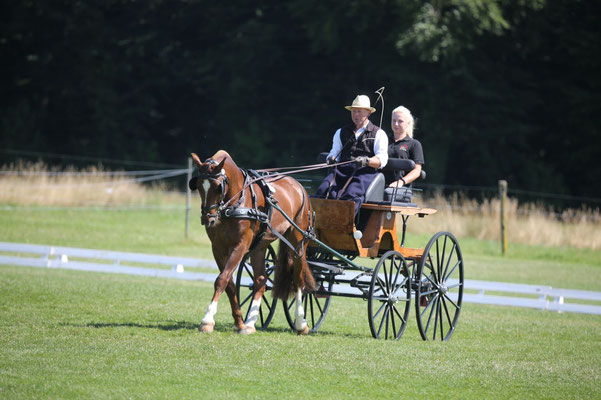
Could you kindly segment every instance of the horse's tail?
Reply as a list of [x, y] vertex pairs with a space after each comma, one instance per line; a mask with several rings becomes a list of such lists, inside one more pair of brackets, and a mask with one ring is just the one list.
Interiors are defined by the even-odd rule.
[[[316, 285], [315, 280], [304, 256], [305, 248], [301, 249], [303, 256], [297, 258], [297, 256], [288, 245], [280, 241], [278, 251], [275, 271], [274, 272], [274, 282], [272, 290], [273, 297], [284, 301], [288, 300], [291, 295], [300, 287], [304, 293], [308, 293], [314, 291]], [[295, 264], [299, 268], [298, 275], [299, 279], [295, 279]]]
[[274, 284], [272, 290], [273, 297], [284, 301], [288, 300], [293, 290], [293, 281], [294, 269], [291, 257], [292, 255], [288, 246], [281, 241], [280, 241], [277, 255], [276, 266], [274, 273]]
[[[301, 233], [296, 231], [291, 226], [284, 236], [296, 247], [296, 251], [280, 240], [277, 259], [274, 274], [273, 296], [278, 299], [287, 300], [299, 287], [306, 293], [314, 291], [316, 285], [315, 280], [306, 260], [306, 249], [308, 244]], [[298, 225], [307, 229], [312, 226], [312, 211], [305, 189], [296, 181], [302, 192], [302, 203], [294, 217]]]

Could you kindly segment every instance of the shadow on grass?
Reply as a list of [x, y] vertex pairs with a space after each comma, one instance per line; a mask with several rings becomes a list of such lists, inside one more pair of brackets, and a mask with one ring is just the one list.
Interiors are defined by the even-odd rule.
[[156, 329], [166, 331], [189, 330], [198, 330], [201, 324], [184, 321], [164, 321], [166, 322], [149, 323], [143, 324], [145, 323], [123, 322], [119, 323], [105, 322], [92, 322], [85, 324], [78, 324], [64, 323], [60, 325], [83, 328], [95, 328], [99, 329], [104, 328], [122, 328], [120, 327], [131, 328]]
[[[60, 323], [61, 326], [65, 326], [81, 328], [93, 328], [97, 329], [110, 328], [130, 328], [155, 329], [165, 331], [176, 331], [181, 330], [198, 331], [200, 324], [186, 321], [162, 321], [164, 322], [150, 323], [120, 322], [90, 322], [86, 324]], [[339, 332], [335, 332], [324, 330], [320, 330], [317, 332], [311, 332], [308, 336], [337, 337], [343, 337], [356, 339], [367, 337], [364, 335]], [[288, 327], [269, 327], [257, 329], [257, 332], [288, 334], [297, 335], [297, 332]], [[234, 332], [233, 323], [221, 323], [217, 322], [215, 326], [215, 332], [228, 333]]]
[[[358, 333], [346, 333], [337, 331], [335, 332], [321, 329], [316, 332], [310, 332], [308, 336], [333, 337], [342, 337], [355, 339], [359, 339], [369, 337]], [[288, 327], [280, 327], [276, 328], [269, 327], [265, 328], [261, 328], [257, 329], [257, 332], [276, 333], [285, 333], [294, 335], [298, 335], [297, 332]]]

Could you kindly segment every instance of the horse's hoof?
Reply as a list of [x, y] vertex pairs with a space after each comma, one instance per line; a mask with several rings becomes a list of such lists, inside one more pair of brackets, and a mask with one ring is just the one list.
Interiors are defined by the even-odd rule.
[[255, 333], [256, 333], [256, 328], [253, 326], [247, 326], [242, 329], [241, 329], [236, 332], [242, 335], [249, 335]]
[[297, 334], [300, 335], [307, 335], [309, 332], [309, 328], [307, 324], [305, 324], [304, 328], [301, 330], [297, 331]]
[[201, 326], [199, 327], [199, 331], [205, 333], [212, 333], [214, 330], [215, 323], [201, 323]]

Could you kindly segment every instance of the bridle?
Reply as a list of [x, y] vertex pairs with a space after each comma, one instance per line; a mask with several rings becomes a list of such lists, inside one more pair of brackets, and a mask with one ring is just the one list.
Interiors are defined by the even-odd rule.
[[[229, 180], [223, 168], [219, 172], [211, 174], [212, 173], [199, 173], [197, 177], [198, 180], [207, 180], [211, 182], [217, 182], [220, 188], [221, 194], [219, 201], [212, 205], [206, 206], [206, 200], [208, 193], [208, 189], [204, 195], [201, 207], [201, 216], [209, 218], [219, 218], [222, 209], [225, 203], [225, 195], [227, 191], [227, 187], [229, 184]], [[207, 159], [204, 164], [214, 165], [218, 165], [218, 162], [213, 159]], [[215, 212], [211, 211], [215, 210]]]

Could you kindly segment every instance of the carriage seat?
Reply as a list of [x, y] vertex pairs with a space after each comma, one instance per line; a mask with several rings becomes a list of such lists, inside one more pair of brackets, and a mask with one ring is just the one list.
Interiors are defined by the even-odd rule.
[[[417, 204], [411, 202], [414, 192], [412, 184], [399, 188], [394, 188], [386, 187], [383, 173], [379, 173], [378, 175], [367, 189], [365, 203], [371, 203], [389, 205], [402, 206], [417, 207]], [[382, 170], [401, 171], [411, 171], [415, 166], [414, 160], [404, 159], [389, 158], [387, 165]], [[425, 179], [426, 173], [422, 169], [420, 179]]]
[[[380, 172], [376, 176], [368, 188], [365, 195], [365, 203], [406, 206], [418, 207], [415, 203], [412, 203], [413, 189], [411, 186], [399, 188], [386, 188], [384, 174]], [[404, 159], [389, 158], [387, 165], [382, 170], [403, 171], [411, 171], [415, 166], [414, 160]], [[322, 152], [318, 157], [318, 162], [325, 162], [328, 153]], [[420, 179], [425, 179], [426, 173], [422, 169]]]

